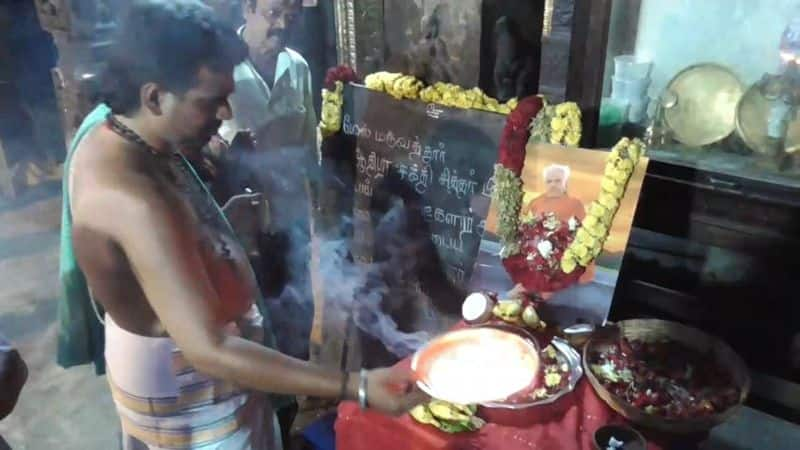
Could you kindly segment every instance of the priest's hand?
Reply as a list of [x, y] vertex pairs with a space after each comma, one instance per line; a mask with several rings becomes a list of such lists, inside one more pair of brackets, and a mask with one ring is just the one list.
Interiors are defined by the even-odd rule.
[[259, 233], [267, 229], [269, 225], [268, 210], [269, 206], [261, 193], [246, 193], [233, 196], [228, 200], [222, 208], [223, 212], [245, 248], [248, 254], [257, 251], [256, 238]]
[[[372, 370], [366, 373], [367, 383], [366, 398], [368, 407], [386, 414], [398, 416], [406, 413], [414, 407], [429, 400], [428, 396], [418, 389], [412, 373], [408, 368], [396, 367]], [[358, 379], [358, 376], [352, 378]]]

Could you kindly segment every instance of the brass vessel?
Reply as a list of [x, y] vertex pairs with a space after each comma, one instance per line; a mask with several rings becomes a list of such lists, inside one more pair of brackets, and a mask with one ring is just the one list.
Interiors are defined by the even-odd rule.
[[[736, 123], [737, 133], [750, 149], [761, 154], [773, 154], [774, 145], [767, 135], [767, 126], [770, 110], [770, 100], [766, 98], [758, 82], [749, 87], [741, 99], [737, 107]], [[793, 153], [800, 149], [800, 119], [796, 118], [789, 123], [786, 133], [784, 152]]]
[[688, 67], [677, 74], [666, 87], [666, 92], [676, 97], [673, 106], [665, 108], [664, 117], [666, 123], [672, 131], [675, 139], [688, 146], [703, 146], [722, 140], [732, 133], [736, 127], [736, 107], [744, 92], [743, 85], [731, 70], [721, 65], [710, 63], [704, 63]]

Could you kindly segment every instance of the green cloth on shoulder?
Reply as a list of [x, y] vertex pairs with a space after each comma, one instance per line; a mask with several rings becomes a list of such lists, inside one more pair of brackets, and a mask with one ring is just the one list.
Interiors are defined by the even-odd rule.
[[96, 373], [100, 375], [105, 373], [104, 348], [104, 329], [94, 312], [86, 279], [77, 262], [72, 242], [72, 220], [70, 208], [69, 177], [71, 161], [75, 151], [84, 137], [93, 129], [104, 122], [110, 110], [106, 105], [100, 104], [83, 121], [71, 143], [64, 166], [61, 232], [60, 239], [60, 279], [63, 292], [58, 304], [58, 314], [59, 328], [57, 354], [57, 363], [65, 368], [94, 362]]

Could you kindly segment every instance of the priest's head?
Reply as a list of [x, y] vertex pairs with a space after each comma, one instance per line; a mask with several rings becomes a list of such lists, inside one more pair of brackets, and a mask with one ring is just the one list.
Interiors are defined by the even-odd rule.
[[566, 195], [567, 193], [568, 180], [570, 175], [570, 170], [569, 166], [556, 164], [552, 164], [544, 168], [543, 173], [543, 178], [545, 182], [545, 186], [546, 190], [545, 195], [549, 197], [561, 197]]
[[234, 88], [233, 69], [247, 57], [247, 48], [233, 30], [217, 19], [210, 8], [198, 0], [134, 0], [120, 21], [109, 49], [99, 95], [115, 115], [135, 118], [147, 127], [153, 135], [177, 148], [190, 152], [199, 151], [216, 134], [221, 122], [230, 118], [231, 112], [227, 99]]

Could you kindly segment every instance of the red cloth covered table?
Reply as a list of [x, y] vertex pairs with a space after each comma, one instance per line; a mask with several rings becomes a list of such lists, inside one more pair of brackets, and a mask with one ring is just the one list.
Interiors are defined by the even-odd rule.
[[[596, 429], [606, 424], [623, 423], [624, 419], [611, 410], [596, 394], [584, 377], [578, 385], [574, 392], [558, 401], [559, 407], [554, 409], [549, 417], [541, 417], [534, 423], [521, 427], [504, 426], [490, 423], [478, 432], [452, 435], [441, 432], [431, 427], [417, 423], [407, 415], [395, 418], [368, 411], [361, 411], [356, 403], [347, 402], [340, 405], [335, 425], [337, 450], [534, 450], [594, 450], [592, 439]], [[650, 441], [647, 450], [661, 450], [662, 446]]]

